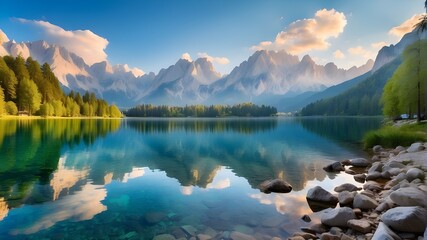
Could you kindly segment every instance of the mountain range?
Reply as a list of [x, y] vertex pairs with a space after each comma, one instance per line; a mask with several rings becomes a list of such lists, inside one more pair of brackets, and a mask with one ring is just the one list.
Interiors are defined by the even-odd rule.
[[76, 53], [70, 52], [63, 46], [58, 46], [45, 41], [25, 42], [18, 43], [10, 39], [0, 29], [0, 55], [21, 56], [25, 58], [30, 57], [42, 63], [47, 62], [65, 89], [82, 92], [87, 91], [95, 92], [99, 96], [121, 107], [127, 107], [144, 103], [176, 105], [197, 104], [232, 104], [250, 101], [255, 103], [268, 104], [282, 108], [288, 104], [283, 99], [305, 94], [317, 92], [364, 74], [371, 70], [375, 66], [373, 61], [369, 60], [365, 65], [348, 69], [340, 69], [333, 62], [325, 65], [317, 64], [308, 54], [301, 59], [284, 51], [257, 51], [228, 74], [223, 76], [215, 70], [211, 62], [204, 58], [200, 58], [194, 61], [180, 59], [173, 65], [161, 70], [156, 74], [151, 72], [146, 74], [137, 69], [131, 69], [126, 64], [113, 66], [106, 61], [89, 65]]

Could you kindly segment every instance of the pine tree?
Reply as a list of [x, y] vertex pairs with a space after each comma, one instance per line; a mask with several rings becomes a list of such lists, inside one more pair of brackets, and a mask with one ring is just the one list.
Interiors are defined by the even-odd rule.
[[4, 88], [5, 101], [11, 101], [16, 99], [16, 97], [17, 79], [13, 71], [11, 70], [2, 57], [0, 57], [0, 87]]
[[18, 104], [20, 109], [22, 110], [26, 110], [31, 115], [36, 112], [40, 108], [41, 102], [41, 95], [38, 91], [37, 85], [32, 81], [27, 78], [23, 78], [19, 83], [18, 88]]

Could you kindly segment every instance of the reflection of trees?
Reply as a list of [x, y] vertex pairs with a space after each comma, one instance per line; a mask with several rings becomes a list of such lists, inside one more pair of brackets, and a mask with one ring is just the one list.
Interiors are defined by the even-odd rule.
[[60, 156], [61, 147], [66, 144], [71, 147], [77, 144], [83, 143], [87, 145], [92, 143], [97, 137], [104, 136], [109, 132], [117, 130], [120, 125], [120, 120], [93, 120], [71, 119], [53, 119], [49, 120], [0, 120], [0, 199], [2, 196], [9, 207], [15, 207], [24, 203], [33, 203], [46, 201], [52, 199], [52, 192], [42, 187], [42, 185], [49, 184], [51, 173], [56, 170]]
[[354, 117], [314, 117], [312, 118], [298, 118], [297, 121], [306, 129], [323, 137], [331, 139], [338, 142], [344, 142], [357, 143], [361, 142], [364, 134], [368, 131], [380, 128], [382, 118], [366, 117], [362, 117], [358, 118]]
[[137, 131], [143, 133], [166, 133], [175, 131], [196, 132], [212, 132], [216, 133], [221, 132], [234, 132], [250, 134], [251, 133], [263, 131], [270, 131], [277, 127], [277, 119], [275, 118], [252, 119], [240, 118], [225, 118], [221, 119], [127, 119], [127, 125], [128, 125]]

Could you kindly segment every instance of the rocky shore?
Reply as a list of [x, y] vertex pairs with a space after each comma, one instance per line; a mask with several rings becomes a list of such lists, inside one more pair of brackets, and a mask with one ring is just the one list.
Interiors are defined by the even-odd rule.
[[336, 162], [324, 167], [325, 172], [344, 172], [353, 176], [357, 182], [363, 183], [363, 189], [348, 183], [335, 187], [335, 193], [331, 193], [320, 187], [311, 188], [307, 194], [307, 200], [311, 208], [321, 210], [321, 223], [304, 228], [299, 232], [294, 233], [289, 239], [293, 240], [312, 239], [333, 240], [338, 239], [385, 240], [413, 239], [418, 240], [427, 239], [427, 143], [415, 143], [407, 148], [399, 146], [394, 149], [384, 149], [380, 146], [373, 146], [373, 155], [371, 159], [358, 158]]

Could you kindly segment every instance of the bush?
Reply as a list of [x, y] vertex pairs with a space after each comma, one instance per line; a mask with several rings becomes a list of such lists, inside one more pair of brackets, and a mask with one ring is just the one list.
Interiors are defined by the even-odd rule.
[[363, 140], [365, 149], [370, 148], [376, 145], [380, 145], [387, 148], [394, 148], [397, 146], [408, 146], [415, 142], [422, 141], [426, 141], [426, 134], [422, 132], [418, 132], [419, 127], [403, 127], [399, 128], [388, 126], [377, 130], [369, 132], [365, 135]]

